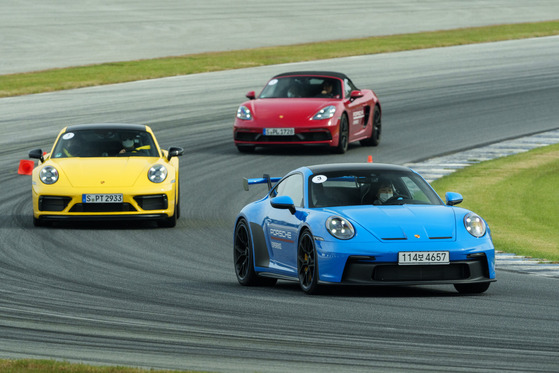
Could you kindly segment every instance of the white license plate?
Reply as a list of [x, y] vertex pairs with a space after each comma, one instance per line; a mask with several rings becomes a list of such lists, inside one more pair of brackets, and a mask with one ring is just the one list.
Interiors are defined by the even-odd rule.
[[85, 203], [122, 203], [123, 201], [123, 195], [121, 194], [83, 194], [82, 197], [82, 202]]
[[407, 265], [430, 264], [449, 264], [449, 251], [423, 251], [417, 252], [398, 252], [398, 265]]
[[290, 136], [295, 134], [295, 129], [293, 128], [265, 128], [263, 132], [264, 135], [269, 136]]

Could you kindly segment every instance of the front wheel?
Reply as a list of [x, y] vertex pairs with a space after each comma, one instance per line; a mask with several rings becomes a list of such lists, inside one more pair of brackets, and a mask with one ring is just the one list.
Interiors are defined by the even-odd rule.
[[299, 283], [302, 290], [308, 294], [318, 294], [318, 269], [316, 251], [314, 244], [314, 240], [311, 233], [308, 231], [304, 231], [299, 239], [298, 250], [297, 263]]
[[484, 292], [489, 288], [490, 284], [490, 282], [483, 282], [483, 283], [461, 284], [454, 284], [455, 289], [461, 294], [479, 294]]
[[47, 226], [47, 223], [44, 221], [40, 219], [36, 218], [33, 215], [33, 225], [36, 227], [42, 227]]

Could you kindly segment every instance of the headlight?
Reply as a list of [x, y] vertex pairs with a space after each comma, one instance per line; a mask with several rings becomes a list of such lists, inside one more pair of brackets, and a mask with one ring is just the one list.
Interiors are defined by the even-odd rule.
[[327, 219], [326, 223], [326, 227], [329, 233], [333, 236], [339, 239], [346, 240], [350, 239], [354, 236], [355, 232], [353, 227], [350, 222], [343, 218], [336, 216], [332, 216]]
[[252, 115], [250, 110], [245, 106], [240, 106], [237, 111], [237, 118], [244, 120], [250, 120], [252, 119]]
[[328, 119], [333, 117], [336, 111], [336, 107], [332, 105], [331, 105], [322, 109], [315, 114], [312, 119], [317, 120]]
[[58, 180], [59, 176], [57, 169], [51, 166], [46, 166], [41, 169], [39, 177], [44, 184], [53, 184]]
[[148, 172], [148, 176], [149, 180], [155, 183], [160, 183], [164, 181], [166, 179], [167, 175], [167, 169], [162, 165], [156, 164], [150, 168]]
[[474, 213], [468, 213], [464, 218], [464, 225], [467, 231], [473, 236], [478, 238], [483, 236], [486, 232], [486, 225], [484, 221], [481, 217]]

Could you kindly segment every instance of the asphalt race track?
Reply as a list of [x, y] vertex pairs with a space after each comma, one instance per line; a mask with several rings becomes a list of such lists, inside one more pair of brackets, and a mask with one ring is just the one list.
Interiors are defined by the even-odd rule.
[[[559, 128], [559, 37], [408, 52], [206, 74], [11, 98], [0, 99], [0, 169], [2, 173], [0, 201], [0, 358], [51, 358], [91, 363], [231, 372], [447, 371], [480, 372], [556, 372], [559, 366], [559, 287], [556, 279], [497, 270], [498, 282], [481, 296], [459, 296], [451, 286], [392, 288], [360, 288], [328, 287], [322, 296], [305, 296], [294, 283], [281, 282], [273, 288], [244, 288], [236, 283], [232, 262], [233, 219], [242, 206], [265, 193], [265, 187], [243, 192], [241, 177], [260, 177], [265, 171], [277, 177], [300, 165], [335, 162], [365, 162], [369, 154], [376, 162], [405, 163], [528, 134]], [[16, 174], [18, 163], [34, 147], [49, 148], [59, 130], [65, 125], [89, 122], [142, 122], [151, 125], [164, 148], [177, 144], [187, 149], [181, 160], [181, 217], [175, 229], [158, 229], [154, 225], [104, 224], [59, 225], [52, 228], [33, 228], [31, 218], [30, 177]], [[355, 144], [344, 156], [317, 149], [262, 150], [250, 155], [238, 153], [232, 142], [232, 119], [247, 90], [259, 89], [270, 76], [278, 72], [304, 69], [329, 69], [347, 72], [358, 86], [374, 88], [383, 102], [383, 137], [379, 148], [366, 148]]]

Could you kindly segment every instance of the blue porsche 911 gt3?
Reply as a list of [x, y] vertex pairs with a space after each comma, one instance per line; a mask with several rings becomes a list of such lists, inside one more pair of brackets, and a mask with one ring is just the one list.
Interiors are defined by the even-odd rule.
[[485, 221], [475, 213], [454, 205], [462, 202], [461, 194], [448, 192], [445, 203], [420, 175], [407, 167], [383, 164], [364, 163], [360, 164], [336, 164], [302, 167], [292, 171], [282, 178], [271, 178], [267, 175], [256, 179], [245, 179], [245, 189], [254, 184], [268, 184], [269, 192], [265, 197], [244, 207], [236, 219], [234, 233], [234, 268], [239, 283], [243, 285], [274, 285], [278, 279], [298, 281], [303, 291], [309, 294], [316, 293], [321, 284], [382, 285], [419, 285], [452, 284], [459, 293], [483, 293], [495, 279], [495, 253], [489, 229]]

